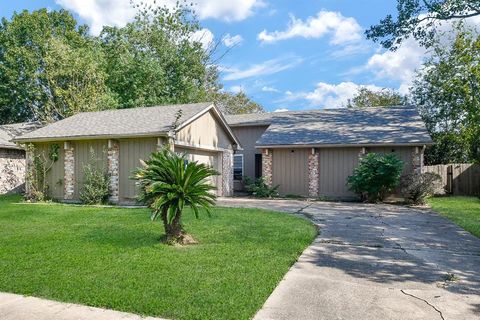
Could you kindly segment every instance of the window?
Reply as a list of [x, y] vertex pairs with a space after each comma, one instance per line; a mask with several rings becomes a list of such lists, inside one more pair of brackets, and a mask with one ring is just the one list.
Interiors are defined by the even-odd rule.
[[244, 161], [243, 154], [236, 154], [234, 155], [233, 168], [234, 180], [240, 180], [240, 182], [243, 178], [243, 163]]

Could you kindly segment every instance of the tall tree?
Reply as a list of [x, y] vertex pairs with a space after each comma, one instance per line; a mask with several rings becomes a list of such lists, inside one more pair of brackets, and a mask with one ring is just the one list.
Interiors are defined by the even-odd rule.
[[261, 113], [265, 111], [263, 107], [259, 104], [254, 101], [250, 98], [242, 91], [236, 94], [227, 92], [217, 92], [211, 95], [211, 98], [215, 103], [224, 113], [229, 114], [236, 114], [257, 113]]
[[[82, 92], [83, 86], [78, 84], [96, 77], [98, 55], [91, 52], [94, 47], [93, 40], [87, 34], [87, 26], [78, 26], [76, 21], [70, 13], [64, 10], [52, 11], [42, 9], [32, 12], [24, 11], [20, 13], [15, 13], [10, 21], [4, 18], [0, 25], [0, 118], [2, 123], [7, 123], [37, 119], [46, 120], [55, 120], [70, 114], [65, 108], [71, 104], [58, 105], [59, 100], [65, 102], [66, 96], [72, 94], [81, 95], [86, 99], [91, 92]], [[95, 81], [94, 86], [101, 86], [101, 82]], [[53, 105], [57, 111], [62, 108], [62, 112], [53, 112]], [[80, 70], [74, 70], [81, 65], [85, 66]], [[93, 63], [93, 66], [86, 66], [85, 63]], [[53, 113], [46, 115], [49, 108]], [[81, 74], [87, 70], [90, 74]], [[73, 53], [77, 49], [82, 51]]]
[[385, 88], [381, 90], [377, 91], [371, 90], [365, 87], [360, 87], [358, 91], [354, 97], [347, 102], [347, 107], [351, 108], [354, 107], [358, 108], [369, 107], [385, 107], [402, 105], [406, 105], [406, 97], [402, 95], [394, 90]]
[[480, 15], [480, 0], [398, 0], [397, 5], [397, 14], [395, 18], [390, 14], [380, 21], [378, 25], [371, 26], [366, 32], [366, 37], [376, 42], [380, 42], [386, 49], [396, 50], [401, 43], [406, 39], [412, 36], [424, 46], [429, 47], [434, 44], [436, 35], [441, 22], [454, 19], [463, 19]]
[[412, 99], [419, 109], [430, 133], [437, 145], [427, 149], [426, 156], [426, 162], [432, 164], [458, 162], [475, 162], [480, 163], [480, 98], [479, 94], [480, 90], [480, 36], [469, 31], [461, 30], [453, 44], [449, 47], [439, 43], [435, 46], [432, 57], [424, 64], [423, 69], [418, 71], [412, 92]]
[[108, 87], [118, 96], [120, 107], [134, 107], [170, 103], [198, 102], [207, 100], [208, 92], [218, 90], [218, 75], [216, 67], [210, 64], [209, 52], [203, 48], [200, 42], [192, 40], [192, 37], [200, 28], [195, 16], [188, 7], [178, 6], [172, 9], [164, 7], [149, 7], [141, 5], [134, 21], [122, 28], [110, 27], [105, 27], [101, 35], [102, 42], [107, 56]]
[[36, 119], [46, 122], [51, 122], [68, 117], [80, 112], [95, 111], [113, 108], [117, 105], [115, 98], [106, 85], [106, 74], [103, 66], [104, 62], [104, 56], [99, 47], [90, 43], [86, 43], [80, 47], [76, 48], [69, 45], [56, 39], [52, 39], [49, 43], [45, 58], [45, 75], [47, 98], [43, 105], [33, 110]]

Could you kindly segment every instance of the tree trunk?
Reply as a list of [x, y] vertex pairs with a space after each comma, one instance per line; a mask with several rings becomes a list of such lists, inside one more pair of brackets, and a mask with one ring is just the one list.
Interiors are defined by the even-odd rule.
[[166, 235], [166, 242], [168, 243], [175, 244], [173, 243], [185, 244], [186, 242], [190, 243], [190, 237], [186, 237], [187, 235], [183, 229], [183, 227], [180, 221], [181, 216], [181, 212], [177, 212], [177, 213], [172, 222], [173, 223], [169, 223], [167, 217], [167, 209], [163, 209], [161, 216], [163, 222]]

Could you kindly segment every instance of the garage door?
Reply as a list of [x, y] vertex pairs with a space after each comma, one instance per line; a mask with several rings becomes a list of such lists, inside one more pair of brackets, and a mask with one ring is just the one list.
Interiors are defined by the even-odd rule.
[[275, 149], [273, 152], [273, 156], [272, 179], [273, 185], [279, 185], [279, 191], [281, 195], [299, 195], [308, 196], [308, 152], [312, 149]]
[[[196, 162], [208, 165], [212, 167], [220, 173], [222, 172], [221, 168], [220, 153], [218, 152], [214, 152], [199, 150], [183, 148], [179, 147], [175, 147], [175, 152], [188, 155], [187, 156], [188, 161]], [[221, 187], [221, 176], [214, 176], [209, 179], [211, 184], [217, 188], [216, 193], [220, 195], [220, 190], [217, 189]]]
[[349, 191], [347, 185], [346, 186], [348, 176], [352, 174], [354, 169], [358, 164], [358, 155], [361, 149], [357, 148], [320, 148], [319, 151], [319, 195], [335, 198], [349, 197], [355, 197], [355, 194]]

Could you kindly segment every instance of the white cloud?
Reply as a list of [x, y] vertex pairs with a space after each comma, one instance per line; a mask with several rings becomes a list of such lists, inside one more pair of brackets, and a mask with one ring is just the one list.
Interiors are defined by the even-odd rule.
[[322, 10], [315, 17], [310, 17], [305, 21], [298, 19], [291, 14], [287, 29], [284, 31], [277, 31], [269, 32], [264, 30], [258, 34], [258, 39], [263, 42], [267, 43], [271, 43], [296, 37], [302, 37], [308, 39], [313, 38], [317, 39], [326, 36], [327, 34], [331, 34], [331, 44], [337, 45], [359, 40], [362, 38], [362, 29], [356, 20], [351, 17], [345, 17], [339, 12], [326, 11]]
[[229, 1], [221, 0], [197, 0], [196, 3], [198, 3], [196, 9], [200, 19], [212, 18], [229, 21], [240, 21], [245, 19], [253, 14], [254, 9], [261, 8], [265, 6], [264, 2], [260, 0], [227, 0]]
[[234, 85], [229, 88], [229, 91], [235, 94], [242, 92], [244, 92], [244, 90], [243, 86], [239, 85]]
[[207, 49], [212, 45], [214, 38], [214, 36], [212, 32], [208, 29], [206, 28], [202, 28], [204, 29], [198, 30], [192, 34], [190, 39], [193, 41], [202, 43], [202, 48]]
[[[377, 78], [382, 79], [392, 80], [399, 83], [398, 91], [403, 94], [408, 94], [415, 78], [416, 72], [422, 65], [426, 58], [430, 57], [432, 52], [420, 46], [416, 40], [412, 38], [405, 39], [396, 51], [392, 51], [382, 50], [371, 56], [365, 65], [354, 70], [353, 73], [357, 73], [367, 71], [373, 72]], [[437, 24], [438, 32], [442, 45], [450, 46], [455, 37], [450, 33], [453, 29], [454, 20]], [[480, 26], [480, 17], [473, 17], [464, 20], [465, 26], [474, 28]], [[421, 14], [420, 18], [424, 17]]]
[[360, 88], [364, 87], [377, 92], [383, 88], [371, 84], [365, 85], [361, 85], [351, 82], [342, 82], [338, 84], [331, 84], [323, 82], [319, 82], [314, 90], [309, 92], [303, 92], [293, 93], [289, 91], [286, 94], [285, 98], [279, 102], [303, 100], [306, 100], [309, 106], [324, 108], [338, 108], [343, 107], [347, 104], [348, 100], [353, 98]]
[[273, 87], [269, 86], [263, 86], [261, 90], [261, 91], [266, 92], [279, 92], [279, 90]]
[[426, 56], [426, 50], [418, 45], [416, 41], [412, 39], [406, 39], [396, 51], [388, 51], [377, 53], [370, 57], [364, 68], [366, 70], [371, 71], [379, 78], [387, 79], [397, 81], [400, 83], [400, 87], [399, 91], [404, 94], [408, 93], [408, 89], [412, 84], [415, 74], [415, 70], [421, 66]]
[[237, 35], [231, 36], [228, 32], [222, 39], [223, 44], [228, 47], [233, 47], [233, 46], [241, 44], [244, 40], [242, 36], [241, 35]]
[[273, 111], [274, 112], [285, 112], [290, 110], [286, 108], [285, 108], [279, 108]]
[[56, 3], [61, 6], [78, 14], [90, 26], [92, 34], [99, 34], [101, 31], [104, 25], [113, 26], [123, 26], [134, 17], [135, 11], [128, 0], [121, 0], [119, 1], [113, 0], [56, 0]]
[[[55, 0], [57, 4], [76, 13], [90, 25], [92, 34], [99, 34], [104, 25], [123, 27], [128, 21], [131, 21], [135, 14], [135, 10], [130, 3], [130, 0]], [[198, 0], [194, 2], [194, 7], [200, 19], [212, 18], [227, 21], [238, 21], [243, 20], [252, 15], [255, 9], [266, 5], [260, 0], [231, 0], [227, 1], [221, 0]], [[177, 0], [143, 0], [144, 3], [153, 5], [173, 7]], [[138, 0], [134, 3], [140, 2]]]
[[238, 80], [257, 76], [274, 74], [294, 67], [301, 63], [303, 60], [297, 57], [292, 57], [294, 58], [274, 59], [268, 60], [264, 62], [259, 64], [255, 64], [245, 69], [233, 68], [221, 68], [219, 69], [227, 74], [222, 79], [228, 81], [234, 80]]
[[335, 50], [331, 53], [331, 57], [336, 59], [340, 59], [344, 58], [361, 54], [365, 54], [373, 51], [371, 45], [366, 43], [365, 41], [361, 41], [363, 42], [352, 43], [341, 47], [337, 50]]

